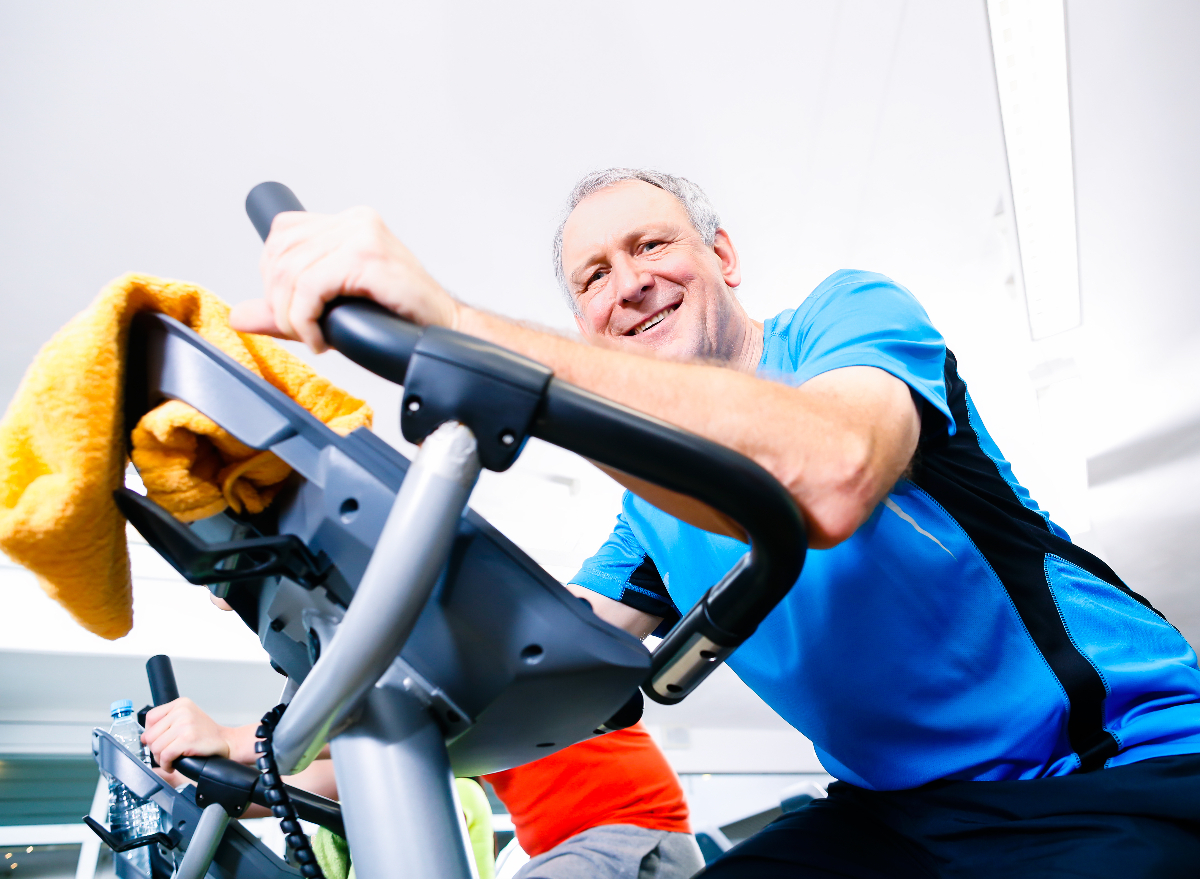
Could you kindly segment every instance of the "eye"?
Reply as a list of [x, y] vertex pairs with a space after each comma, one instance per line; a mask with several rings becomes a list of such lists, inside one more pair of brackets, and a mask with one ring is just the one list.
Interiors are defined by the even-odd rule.
[[585, 291], [595, 283], [603, 279], [605, 275], [603, 270], [597, 270], [594, 274], [587, 279], [583, 286], [583, 290]]
[[660, 241], [651, 241], [644, 244], [642, 248], [644, 253], [660, 247], [664, 243]]

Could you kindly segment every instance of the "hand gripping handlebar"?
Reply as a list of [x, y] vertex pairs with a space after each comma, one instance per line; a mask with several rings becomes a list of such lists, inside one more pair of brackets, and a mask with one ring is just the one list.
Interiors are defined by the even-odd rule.
[[[807, 537], [802, 515], [788, 492], [764, 468], [730, 449], [553, 377], [543, 368], [496, 345], [446, 329], [418, 327], [373, 302], [359, 298], [339, 298], [329, 305], [320, 324], [330, 346], [374, 373], [405, 386], [404, 418], [430, 408], [410, 393], [410, 366], [421, 357], [462, 362], [471, 376], [518, 384], [537, 396], [523, 432], [630, 475], [700, 501], [731, 518], [743, 528], [751, 545], [741, 560], [689, 610], [653, 652], [650, 676], [642, 688], [651, 699], [668, 704], [680, 701], [749, 636], [796, 582], [805, 560]], [[304, 210], [288, 187], [272, 182], [257, 185], [247, 197], [246, 209], [264, 241], [277, 212]], [[471, 420], [469, 395], [461, 396], [459, 411], [441, 411], [481, 432]], [[402, 424], [409, 440], [421, 438], [437, 424], [418, 425], [415, 418]], [[514, 458], [526, 436], [500, 433]], [[513, 378], [524, 368], [533, 379]], [[481, 459], [490, 465], [481, 440]], [[536, 368], [546, 373], [538, 380]]]
[[[267, 807], [271, 806], [259, 781], [261, 776], [255, 769], [226, 758], [184, 756], [174, 760], [174, 768], [197, 783], [197, 804], [203, 806], [212, 801], [221, 803], [233, 817], [239, 817], [251, 802]], [[297, 813], [302, 819], [328, 827], [341, 835], [345, 833], [340, 807], [336, 802], [301, 789], [285, 785]], [[180, 697], [170, 657], [159, 654], [147, 660], [146, 668], [154, 707], [174, 701]]]

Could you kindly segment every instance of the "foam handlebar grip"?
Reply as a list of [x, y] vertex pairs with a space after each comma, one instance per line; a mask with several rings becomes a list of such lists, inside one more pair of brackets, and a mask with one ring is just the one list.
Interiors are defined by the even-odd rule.
[[170, 658], [165, 655], [157, 655], [150, 658], [147, 662], [146, 667], [153, 703], [155, 707], [165, 704], [179, 698], [179, 692]]
[[279, 213], [290, 211], [304, 211], [305, 209], [296, 196], [286, 185], [276, 182], [265, 182], [257, 185], [248, 194], [245, 205], [247, 213], [260, 237], [265, 241], [269, 235], [273, 219]]

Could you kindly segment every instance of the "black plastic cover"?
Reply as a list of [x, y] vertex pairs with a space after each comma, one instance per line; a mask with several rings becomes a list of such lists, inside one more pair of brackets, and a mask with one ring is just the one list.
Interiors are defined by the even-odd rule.
[[322, 583], [331, 567], [314, 556], [299, 538], [293, 535], [278, 535], [217, 543], [208, 543], [152, 501], [126, 488], [119, 488], [114, 493], [114, 499], [121, 512], [142, 536], [192, 584], [203, 585], [282, 575], [310, 589]]
[[644, 700], [641, 690], [636, 690], [622, 707], [598, 729], [602, 732], [611, 732], [627, 728], [632, 726], [641, 720], [644, 710]]
[[198, 765], [199, 773], [197, 777], [188, 772], [183, 773], [196, 781], [196, 804], [202, 808], [214, 803], [221, 805], [230, 816], [236, 818], [244, 814], [251, 802], [251, 795], [259, 781], [260, 775], [256, 769], [225, 758], [209, 757], [205, 758], [181, 758], [189, 761], [191, 768]]
[[469, 427], [475, 435], [482, 466], [495, 471], [505, 471], [519, 455], [552, 373], [543, 365], [483, 340], [439, 327], [427, 327], [410, 357], [405, 378], [400, 427], [409, 442], [418, 443], [444, 422], [457, 421]]

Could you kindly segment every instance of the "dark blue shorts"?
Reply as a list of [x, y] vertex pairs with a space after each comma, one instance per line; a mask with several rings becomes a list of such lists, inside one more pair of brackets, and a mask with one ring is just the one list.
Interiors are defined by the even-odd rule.
[[1122, 767], [1030, 781], [974, 782], [939, 782], [908, 791], [874, 792], [838, 782], [831, 785], [828, 796], [780, 818], [727, 853], [699, 875], [707, 879], [779, 879], [795, 877], [847, 877], [851, 879], [904, 879], [908, 877], [1035, 878], [1046, 877], [1105, 877], [1169, 879], [1200, 876], [1200, 754], [1152, 759]]

